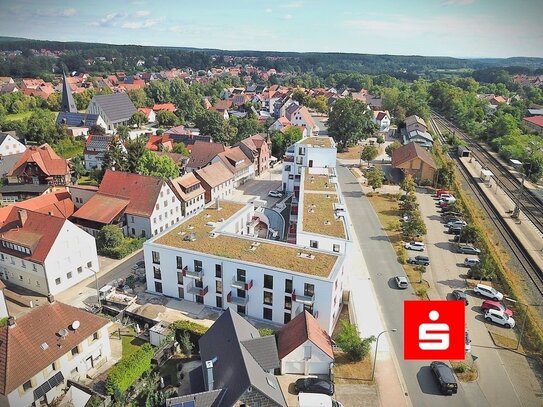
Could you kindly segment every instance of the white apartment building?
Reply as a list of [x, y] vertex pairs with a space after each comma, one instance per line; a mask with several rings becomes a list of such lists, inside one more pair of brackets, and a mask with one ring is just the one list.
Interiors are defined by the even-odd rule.
[[63, 394], [68, 379], [78, 381], [96, 372], [111, 356], [111, 350], [108, 332], [109, 320], [71, 306], [57, 302], [42, 305], [16, 320], [10, 318], [8, 326], [0, 328], [0, 357], [5, 365], [0, 371], [0, 407], [20, 407], [50, 405], [55, 399]]
[[69, 221], [64, 218], [13, 207], [4, 227], [0, 231], [0, 278], [25, 288], [44, 295], [55, 295], [75, 285], [99, 271], [99, 265], [96, 248], [95, 239]]

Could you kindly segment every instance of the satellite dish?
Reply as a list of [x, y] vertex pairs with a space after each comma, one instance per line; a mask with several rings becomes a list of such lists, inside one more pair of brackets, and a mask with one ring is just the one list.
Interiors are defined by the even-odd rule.
[[75, 320], [71, 325], [71, 326], [73, 330], [77, 330], [80, 326], [80, 322], [79, 320]]

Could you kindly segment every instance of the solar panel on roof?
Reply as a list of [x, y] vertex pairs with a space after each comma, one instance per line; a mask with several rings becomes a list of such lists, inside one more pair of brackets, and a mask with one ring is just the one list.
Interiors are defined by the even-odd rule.
[[58, 373], [48, 380], [48, 383], [52, 386], [50, 387], [55, 387], [59, 384], [63, 382], [64, 378], [62, 372], [58, 372]]

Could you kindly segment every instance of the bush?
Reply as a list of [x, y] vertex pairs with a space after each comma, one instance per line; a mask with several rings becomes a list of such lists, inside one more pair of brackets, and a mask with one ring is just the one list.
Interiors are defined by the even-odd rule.
[[360, 338], [356, 325], [352, 324], [347, 321], [341, 321], [341, 327], [337, 335], [336, 340], [337, 345], [345, 352], [348, 358], [352, 361], [361, 361], [370, 351], [370, 344], [375, 340], [375, 336], [363, 339]]
[[387, 230], [392, 231], [397, 231], [401, 230], [401, 222], [398, 220], [394, 220], [389, 222], [388, 221]]
[[454, 371], [457, 373], [465, 373], [468, 369], [468, 368], [465, 363], [461, 363], [463, 362], [459, 363], [454, 367]]
[[397, 258], [399, 263], [402, 264], [406, 264], [409, 256], [407, 250], [402, 246], [400, 247], [399, 247], [397, 252], [398, 254]]
[[149, 344], [145, 344], [137, 351], [126, 358], [121, 359], [109, 372], [108, 376], [105, 383], [107, 394], [113, 395], [117, 389], [122, 392], [126, 392], [141, 376], [144, 373], [151, 368], [151, 360], [154, 354], [153, 347]]
[[113, 247], [106, 247], [98, 250], [98, 254], [115, 259], [121, 259], [132, 253], [137, 250], [143, 247], [143, 243], [145, 242], [145, 238], [124, 238], [120, 245]]
[[98, 250], [107, 249], [119, 246], [123, 241], [124, 237], [123, 234], [122, 229], [115, 225], [106, 225], [99, 231], [96, 237], [96, 244]]
[[181, 336], [179, 342], [182, 351], [189, 359], [192, 355], [192, 351], [194, 348], [194, 346], [190, 339], [189, 331], [185, 331]]
[[181, 343], [186, 332], [188, 334], [191, 342], [193, 346], [195, 351], [199, 352], [199, 346], [198, 342], [201, 337], [206, 333], [209, 328], [203, 325], [192, 322], [190, 321], [180, 320], [174, 322], [169, 326], [175, 330], [175, 335], [177, 342]]
[[259, 331], [259, 333], [262, 337], [266, 336], [275, 335], [275, 331], [273, 329], [269, 328], [261, 328], [257, 330]]

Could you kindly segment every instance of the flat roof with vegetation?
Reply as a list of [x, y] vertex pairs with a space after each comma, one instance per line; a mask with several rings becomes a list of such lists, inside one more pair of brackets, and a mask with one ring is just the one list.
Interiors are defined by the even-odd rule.
[[308, 137], [303, 139], [298, 143], [308, 145], [317, 146], [323, 148], [332, 148], [332, 143], [330, 138], [326, 136], [318, 137], [319, 136], [314, 136], [312, 137]]
[[336, 187], [334, 183], [330, 182], [329, 176], [325, 174], [311, 174], [306, 167], [305, 173], [304, 184], [304, 191], [319, 191], [335, 193]]
[[[245, 205], [229, 201], [220, 201], [220, 210], [217, 210], [215, 205], [210, 206], [158, 238], [154, 242], [161, 245], [179, 248], [221, 257], [264, 265], [273, 268], [278, 268], [315, 276], [327, 278], [333, 270], [339, 255], [327, 254], [314, 250], [307, 249], [285, 243], [263, 240], [248, 236], [239, 236], [226, 235], [216, 232], [217, 237], [211, 237], [210, 233], [238, 211], [242, 209]], [[253, 241], [260, 243], [255, 249], [251, 250]], [[187, 238], [191, 233], [196, 238], [192, 241]]]

